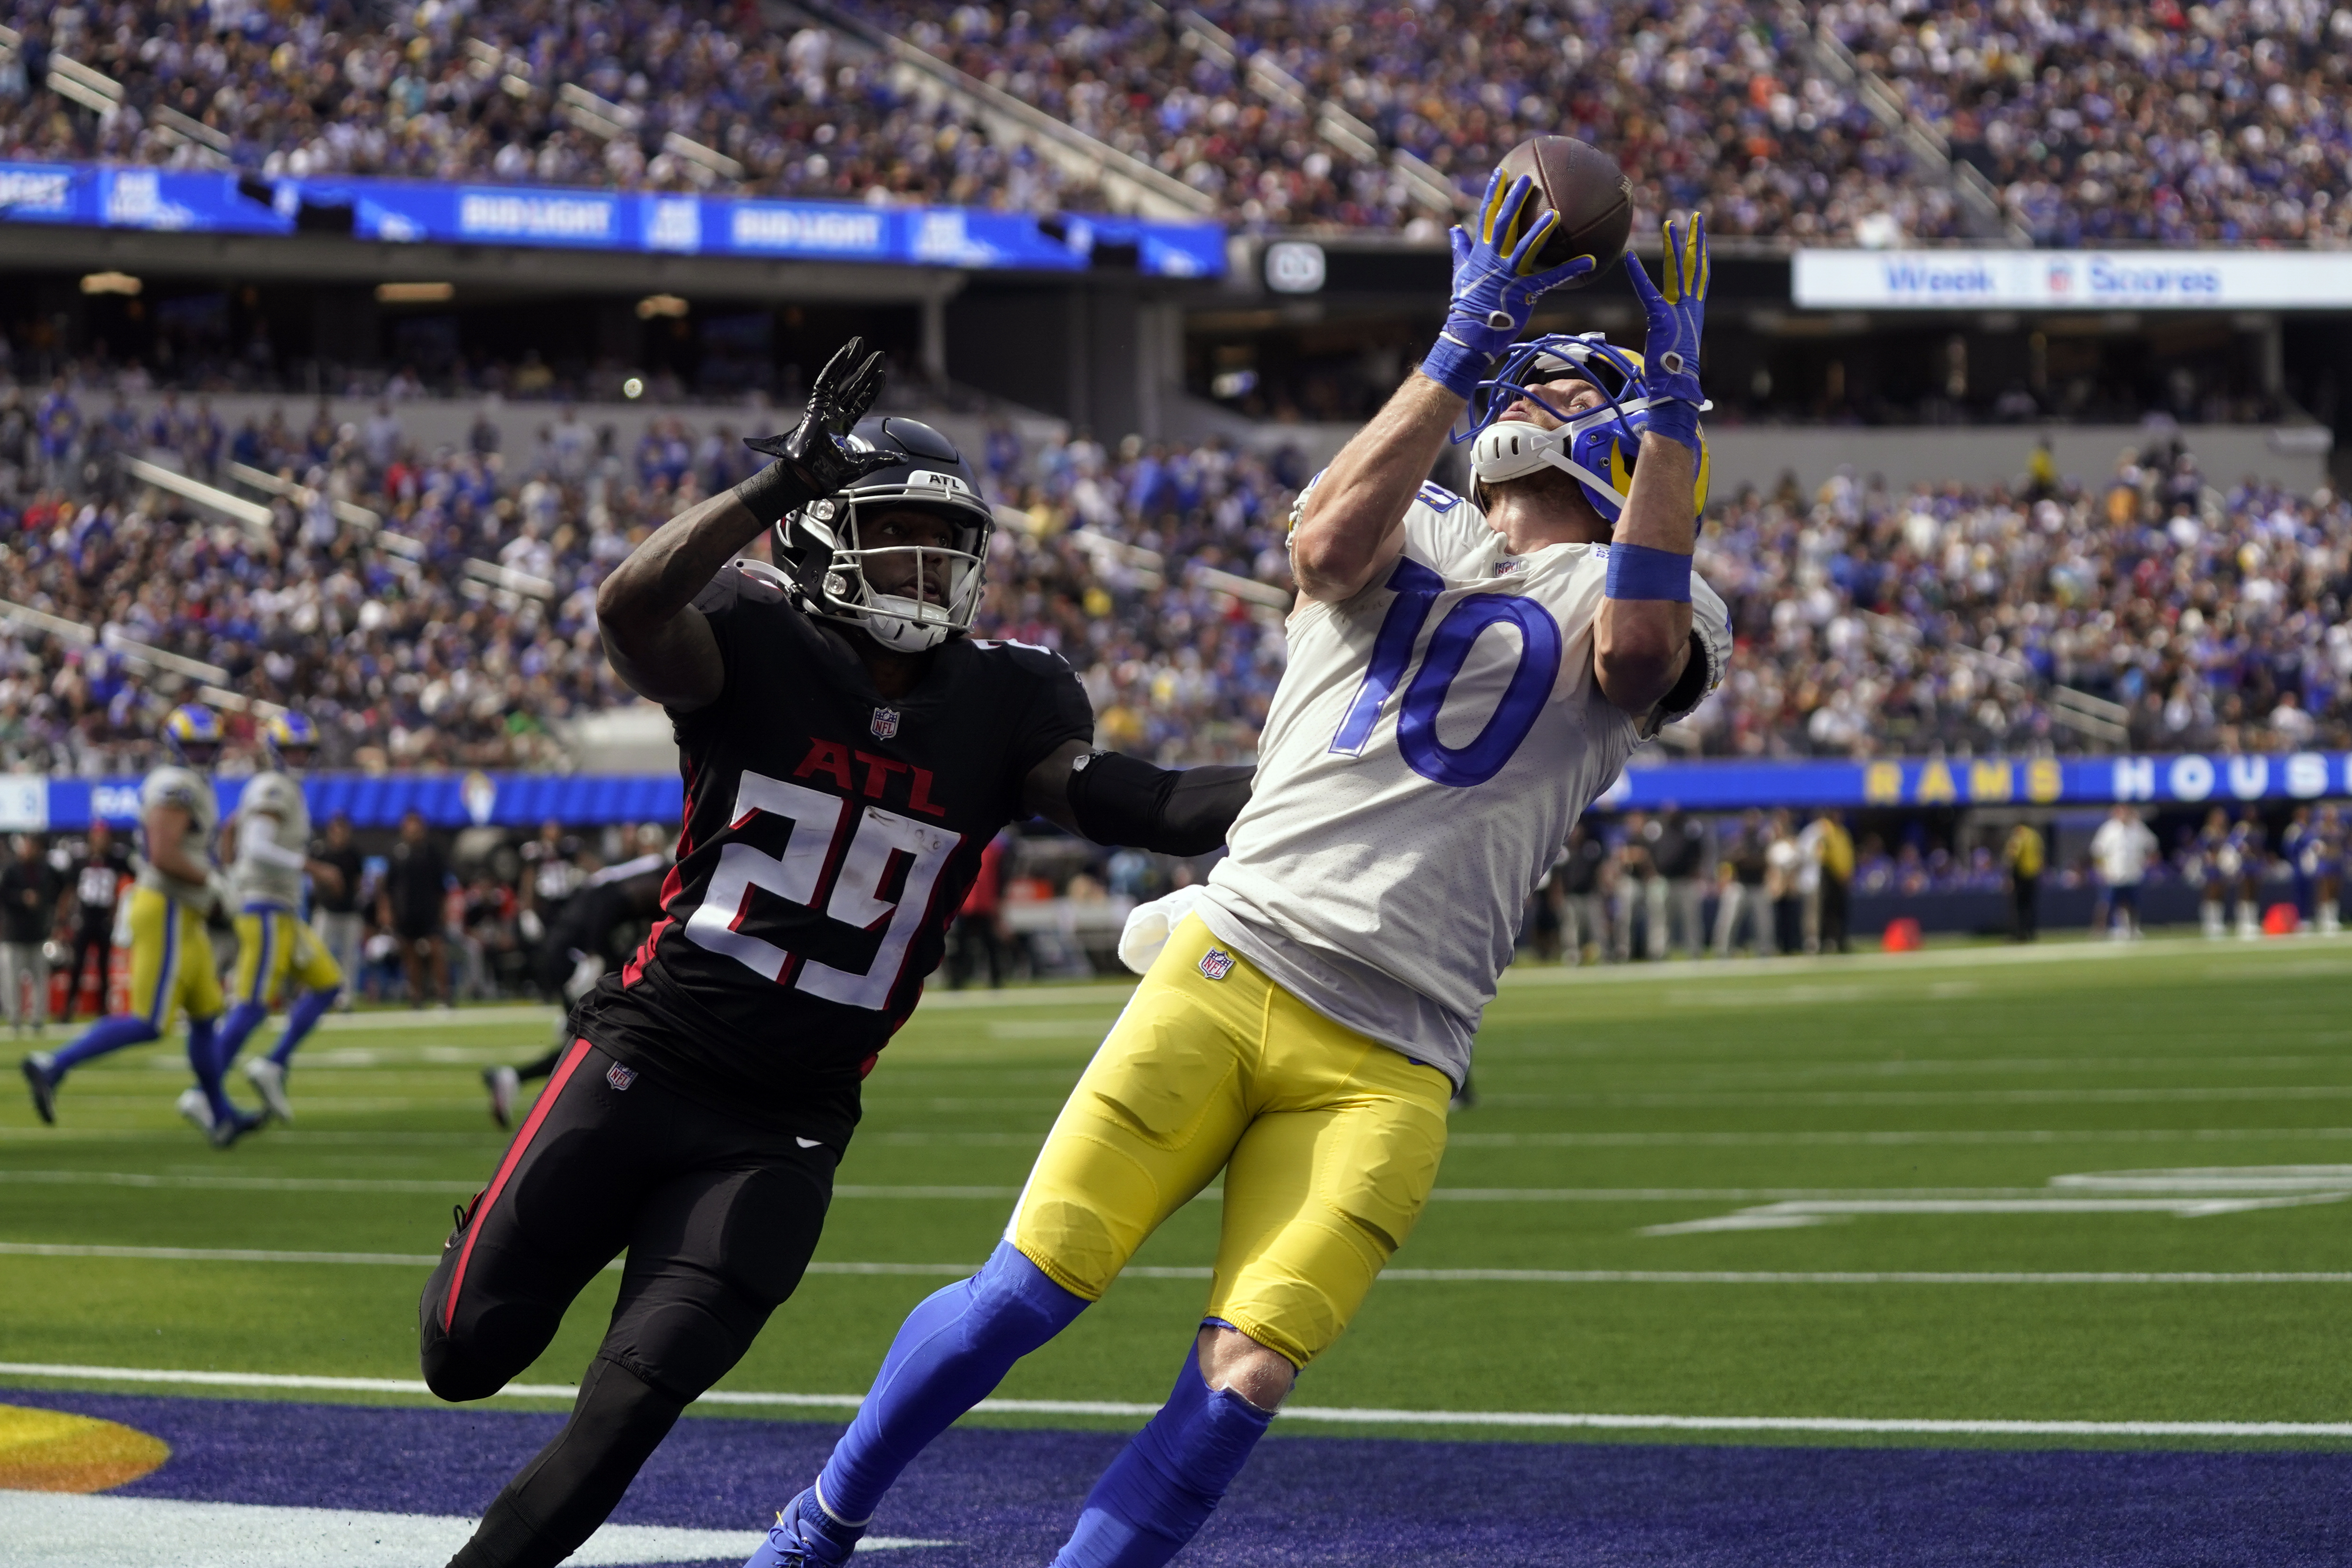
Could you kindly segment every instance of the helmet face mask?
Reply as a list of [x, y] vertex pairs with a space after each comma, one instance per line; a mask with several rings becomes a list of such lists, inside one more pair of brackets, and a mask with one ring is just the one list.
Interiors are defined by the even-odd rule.
[[[1474, 441], [1473, 471], [1480, 486], [1505, 483], [1550, 467], [1572, 477], [1600, 518], [1613, 528], [1623, 513], [1651, 405], [1641, 354], [1613, 346], [1599, 332], [1580, 335], [1550, 334], [1517, 344], [1471, 400], [1471, 430], [1454, 439]], [[1538, 388], [1563, 376], [1582, 379], [1600, 392], [1601, 405], [1577, 414], [1553, 405]], [[1555, 429], [1504, 416], [1523, 398], [1560, 421]], [[1694, 490], [1694, 516], [1705, 511], [1709, 468], [1703, 433]]]
[[[804, 612], [856, 625], [884, 647], [905, 653], [923, 652], [969, 630], [981, 606], [994, 515], [980, 493], [977, 476], [944, 436], [917, 421], [895, 417], [866, 419], [847, 440], [852, 448], [905, 453], [906, 462], [881, 469], [839, 493], [813, 501], [777, 524], [775, 543], [778, 561]], [[939, 545], [871, 542], [867, 536], [890, 513], [909, 511], [938, 517], [948, 526], [950, 542]]]

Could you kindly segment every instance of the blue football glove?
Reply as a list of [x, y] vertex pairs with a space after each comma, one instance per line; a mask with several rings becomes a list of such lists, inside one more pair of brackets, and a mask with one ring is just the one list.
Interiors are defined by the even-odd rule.
[[1591, 273], [1595, 258], [1582, 256], [1549, 270], [1537, 271], [1536, 258], [1559, 221], [1558, 212], [1548, 212], [1530, 225], [1523, 222], [1534, 183], [1524, 175], [1505, 187], [1499, 168], [1492, 176], [1478, 215], [1475, 238], [1458, 225], [1452, 229], [1453, 292], [1445, 326], [1421, 366], [1424, 374], [1466, 400], [1491, 371], [1493, 361], [1525, 331], [1538, 299], [1548, 290]]
[[1629, 253], [1625, 258], [1630, 280], [1647, 314], [1643, 381], [1650, 401], [1650, 428], [1698, 449], [1698, 414], [1705, 400], [1698, 377], [1705, 299], [1712, 273], [1702, 218], [1694, 213], [1683, 226], [1669, 219], [1664, 226], [1664, 289], [1654, 287], [1637, 258]]

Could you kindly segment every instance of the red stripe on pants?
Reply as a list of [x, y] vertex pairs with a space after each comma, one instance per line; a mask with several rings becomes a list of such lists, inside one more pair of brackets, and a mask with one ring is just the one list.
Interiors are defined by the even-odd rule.
[[557, 1068], [506, 1155], [474, 1215], [452, 1277], [445, 1310], [445, 1331], [452, 1329], [456, 1308], [471, 1252], [485, 1220], [574, 1069], [592, 1047], [588, 1040], [579, 1037]]

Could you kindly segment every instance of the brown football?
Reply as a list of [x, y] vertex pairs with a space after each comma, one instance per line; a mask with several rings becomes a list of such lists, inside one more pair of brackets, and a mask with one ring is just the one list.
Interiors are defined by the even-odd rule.
[[1588, 254], [1595, 258], [1595, 270], [1564, 287], [1580, 289], [1606, 274], [1627, 251], [1633, 217], [1632, 184], [1613, 157], [1581, 141], [1566, 135], [1548, 134], [1531, 138], [1515, 146], [1499, 165], [1507, 185], [1524, 174], [1536, 182], [1527, 212], [1530, 222], [1548, 210], [1559, 213], [1560, 221], [1538, 255], [1539, 265], [1547, 269]]

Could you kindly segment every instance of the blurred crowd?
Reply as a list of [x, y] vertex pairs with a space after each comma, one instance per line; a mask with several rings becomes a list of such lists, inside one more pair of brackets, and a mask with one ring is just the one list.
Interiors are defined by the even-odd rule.
[[1902, 494], [1844, 472], [1812, 496], [1742, 494], [1711, 517], [1699, 542], [1699, 566], [1730, 603], [1742, 646], [1721, 696], [1684, 725], [1710, 753], [1850, 755], [2107, 750], [2261, 752], [2352, 745], [2352, 503], [2326, 490], [2300, 497], [2251, 480], [2219, 489], [2174, 437], [2119, 454], [2111, 475], [2095, 486], [2044, 481], [2021, 493], [1946, 485]]
[[[738, 192], [836, 200], [912, 199], [1039, 209], [1090, 204], [1026, 151], [999, 147], [950, 101], [896, 81], [887, 61], [822, 27], [773, 30], [752, 4], [575, 4], [571, 0], [428, 0], [412, 9], [337, 0], [304, 8], [235, 0], [189, 5], [159, 0], [16, 1], [8, 18], [23, 40], [0, 64], [0, 134], [12, 159], [103, 158], [205, 168], [226, 161], [268, 178], [341, 174]], [[116, 105], [101, 111], [47, 85], [54, 57], [93, 69], [120, 90]]]
[[[355, 419], [297, 407], [226, 428], [203, 400], [160, 399], [143, 416], [120, 397], [88, 406], [65, 384], [0, 394], [0, 769], [89, 776], [140, 771], [154, 756], [154, 720], [191, 683], [305, 710], [323, 731], [323, 765], [350, 768], [564, 767], [566, 722], [632, 701], [602, 656], [593, 596], [604, 574], [663, 520], [744, 477], [749, 458], [732, 424], [656, 418], [634, 443], [559, 409], [527, 450], [501, 450], [498, 426], [478, 418], [468, 439], [420, 451], [388, 401]], [[1723, 691], [1663, 738], [1682, 753], [1758, 756], [2352, 748], [2352, 501], [2204, 475], [2176, 435], [2158, 432], [2093, 485], [2060, 479], [2042, 455], [2029, 489], [1922, 487], [1906, 494], [1847, 471], [1807, 495], [1792, 482], [1718, 500], [1700, 538], [1699, 565], [1730, 604], [1739, 648]], [[982, 630], [1058, 649], [1081, 672], [1106, 743], [1174, 763], [1249, 757], [1284, 664], [1286, 514], [1307, 473], [1297, 453], [1071, 437], [1030, 442], [998, 423], [971, 455], [1000, 511]], [[267, 505], [267, 521], [239, 523], [132, 479], [114, 458], [139, 454]]]
[[2263, 244], [2339, 247], [2352, 240], [2352, 214], [2343, 199], [2352, 177], [2352, 99], [2346, 93], [2352, 14], [2322, 0], [2229, 0], [2185, 5], [2175, 0], [2052, 6], [2030, 0], [1826, 0], [1817, 19], [1892, 84], [2004, 192], [2011, 213], [2042, 245], [2064, 247], [2137, 242], [2189, 247]]
[[[323, 767], [562, 767], [564, 722], [632, 700], [606, 664], [594, 627], [594, 594], [604, 574], [661, 521], [745, 476], [751, 459], [733, 424], [656, 418], [633, 443], [558, 409], [527, 451], [501, 451], [499, 426], [478, 419], [468, 440], [420, 452], [388, 400], [357, 419], [281, 409], [228, 430], [203, 399], [163, 398], [143, 416], [121, 396], [84, 398], [64, 384], [0, 392], [0, 764], [16, 771], [91, 776], [140, 772], [155, 758], [154, 722], [190, 682], [306, 711], [321, 728]], [[1037, 447], [1000, 424], [972, 455], [1002, 508], [985, 628], [1065, 651], [1094, 697], [1106, 742], [1173, 758], [1248, 756], [1284, 658], [1279, 616], [1265, 602], [1287, 572], [1279, 542], [1300, 471], [1218, 445], [1175, 452], [1130, 439], [1112, 453], [1085, 436]], [[242, 524], [128, 477], [121, 458], [146, 458], [268, 507], [267, 522]], [[1256, 597], [1212, 588], [1222, 573]], [[233, 710], [227, 722], [241, 735], [254, 718]], [[278, 496], [236, 476], [270, 478]]]
[[[1220, 0], [1175, 15], [1138, 0], [1099, 5], [1051, 0], [1013, 11], [940, 0], [870, 0], [860, 9], [908, 39], [1217, 197], [1233, 217], [1255, 225], [1434, 226], [1391, 158], [1405, 152], [1461, 191], [1475, 195], [1501, 155], [1528, 135], [1561, 131], [1613, 151], [1634, 181], [1637, 226], [1652, 226], [1665, 210], [1703, 206], [1718, 234], [1850, 239], [1865, 220], [1920, 237], [1952, 233], [1950, 193], [1914, 183], [1906, 156], [1853, 94], [1813, 68], [1804, 30], [1769, 8], [1719, 0], [1672, 7], [1555, 0], [1372, 5], [1344, 0], [1278, 7]], [[1354, 121], [1333, 129], [1327, 105]]]
[[[1213, 0], [1185, 10], [1142, 0], [1042, 0], [1016, 8], [937, 0], [854, 0], [857, 16], [1213, 197], [1222, 216], [1248, 225], [1442, 228], [1403, 153], [1445, 185], [1475, 193], [1499, 155], [1528, 134], [1562, 130], [1614, 151], [1633, 178], [1640, 219], [1700, 206], [1720, 233], [1880, 244], [1958, 234], [1954, 198], [1814, 56], [1811, 27], [1832, 31], [2004, 190], [2011, 214], [2042, 243], [2343, 244], [2346, 235], [2347, 15], [2316, 0], [2049, 7], [2030, 0], [1831, 0], [1808, 9], [1709, 0], [1678, 5], [1573, 0], [1251, 3]], [[303, 9], [234, 0], [191, 6], [154, 0], [15, 1], [8, 14], [22, 41], [0, 61], [0, 141], [13, 159], [108, 158], [296, 175], [342, 173], [722, 191], [866, 201], [927, 200], [1043, 211], [1099, 205], [1100, 192], [1023, 147], [999, 144], [974, 114], [852, 35], [813, 23], [779, 28], [751, 2], [448, 0], [392, 9], [338, 0]], [[112, 87], [63, 97], [49, 85], [53, 58], [89, 69]]]

